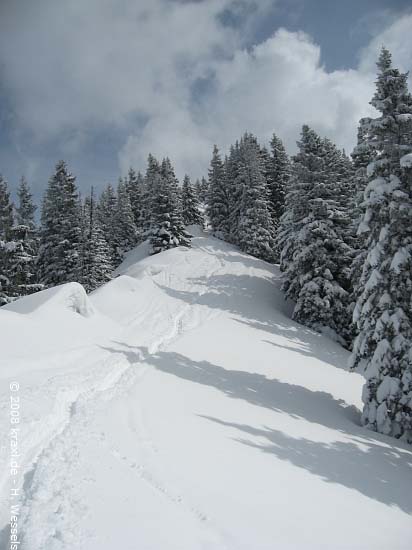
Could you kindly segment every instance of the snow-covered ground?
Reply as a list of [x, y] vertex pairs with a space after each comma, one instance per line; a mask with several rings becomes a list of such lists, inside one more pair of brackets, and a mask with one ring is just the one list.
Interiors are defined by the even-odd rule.
[[277, 268], [240, 253], [225, 243], [198, 232], [191, 250], [176, 249], [146, 259], [144, 245], [131, 252], [113, 280], [87, 298], [81, 286], [73, 283], [30, 296], [0, 310], [1, 462], [0, 549], [7, 548], [10, 507], [8, 496], [12, 481], [8, 465], [10, 382], [18, 381], [20, 402], [19, 447], [21, 454], [18, 481], [21, 509], [18, 527], [22, 550], [218, 550], [305, 549], [410, 550], [412, 546], [412, 453], [409, 445], [370, 432], [358, 426], [362, 376], [346, 372], [347, 353], [335, 343], [291, 321], [281, 291]]

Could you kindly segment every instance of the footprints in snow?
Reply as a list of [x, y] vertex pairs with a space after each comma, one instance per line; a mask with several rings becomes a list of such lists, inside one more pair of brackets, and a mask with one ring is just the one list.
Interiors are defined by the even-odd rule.
[[137, 464], [135, 461], [131, 460], [126, 456], [121, 454], [117, 449], [112, 448], [111, 453], [117, 460], [125, 464], [133, 473], [137, 475], [153, 489], [174, 504], [182, 506], [187, 511], [197, 518], [197, 520], [204, 522], [208, 520], [208, 516], [196, 508], [186, 504], [182, 496], [174, 494], [164, 486], [164, 484], [160, 483], [146, 467], [141, 464]]

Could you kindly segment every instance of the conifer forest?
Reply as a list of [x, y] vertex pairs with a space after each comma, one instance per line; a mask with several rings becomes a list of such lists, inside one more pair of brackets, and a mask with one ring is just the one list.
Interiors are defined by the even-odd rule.
[[[61, 161], [44, 150], [27, 170], [9, 159], [23, 158], [30, 139], [39, 152], [43, 139], [28, 132], [13, 154], [4, 144], [22, 139], [12, 125], [31, 118], [28, 110], [0, 117], [4, 140], [0, 140], [0, 470], [0, 550], [208, 550], [409, 550], [412, 546], [412, 92], [402, 56], [409, 49], [412, 20], [410, 9], [376, 12], [370, 7], [317, 2], [287, 5], [288, 20], [270, 37], [264, 38], [272, 17], [285, 18], [284, 1], [222, 0], [157, 0], [145, 11], [125, 0], [122, 10], [110, 0], [94, 7], [97, 28], [107, 30], [103, 40], [81, 16], [86, 7], [49, 7], [52, 42], [36, 43], [37, 30], [23, 41], [44, 55], [44, 67], [55, 54], [50, 44], [65, 43], [69, 26], [79, 38], [87, 27], [92, 50], [70, 38], [67, 55], [84, 56], [82, 70], [68, 62], [74, 80], [91, 87], [86, 110], [91, 132], [66, 133]], [[34, 85], [32, 97], [45, 132], [55, 119], [62, 136], [80, 111], [80, 93], [64, 113], [53, 96], [64, 70], [50, 77], [50, 96], [42, 97]], [[292, 112], [273, 79], [274, 121], [266, 110], [267, 69], [275, 58], [280, 86], [291, 67], [300, 64], [303, 73], [287, 86], [291, 102], [301, 97]], [[108, 152], [117, 138], [109, 133], [116, 116], [119, 129], [140, 126], [121, 151], [114, 179]], [[349, 138], [344, 114], [354, 108], [361, 69], [372, 93], [357, 112], [364, 112]], [[286, 31], [295, 21], [327, 25], [330, 51], [319, 49], [306, 30]], [[144, 93], [149, 79], [154, 79], [147, 106], [128, 120], [127, 99]], [[12, 73], [0, 54], [0, 101], [12, 90]], [[182, 95], [163, 95], [171, 82], [180, 90], [175, 74], [193, 77], [193, 86]], [[97, 77], [101, 59], [113, 64], [113, 74], [101, 72], [106, 84], [96, 94], [89, 71]], [[350, 31], [351, 42], [336, 47], [342, 29], [358, 10], [364, 14]], [[0, 8], [0, 31], [15, 24], [19, 8]], [[361, 59], [357, 69], [329, 69], [328, 63], [356, 55]], [[316, 94], [327, 81], [328, 91], [322, 98], [326, 115], [318, 124], [319, 103]], [[95, 135], [95, 154], [82, 174], [90, 135]], [[270, 124], [271, 131], [257, 136], [254, 114]], [[157, 16], [164, 30], [154, 48], [152, 19]], [[108, 107], [117, 87], [125, 99], [118, 111]], [[175, 107], [194, 103], [190, 123]], [[139, 70], [139, 84], [133, 89], [126, 67]], [[124, 54], [122, 43], [153, 45]], [[99, 127], [97, 108], [107, 110], [107, 122]], [[395, 45], [394, 28], [404, 39], [404, 51]], [[50, 120], [40, 114], [43, 98], [48, 104]], [[365, 32], [378, 37], [360, 48]], [[372, 51], [375, 75], [365, 72]], [[252, 88], [256, 98], [251, 109], [245, 98]], [[39, 177], [47, 158], [50, 179]], [[99, 39], [99, 55], [92, 57], [93, 41]], [[316, 68], [312, 76], [303, 67], [313, 62]], [[109, 177], [95, 182], [107, 166]], [[27, 83], [40, 77], [34, 68]], [[38, 21], [33, 5], [28, 16]], [[111, 39], [122, 28], [125, 36]], [[343, 143], [357, 144], [349, 151]]]

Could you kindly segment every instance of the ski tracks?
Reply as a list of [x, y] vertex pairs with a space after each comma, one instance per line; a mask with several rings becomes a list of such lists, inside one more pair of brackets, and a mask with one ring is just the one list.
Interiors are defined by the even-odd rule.
[[[53, 385], [63, 387], [56, 395], [53, 411], [34, 428], [26, 441], [27, 456], [31, 456], [31, 465], [25, 474], [22, 489], [21, 523], [23, 527], [22, 540], [22, 550], [66, 550], [81, 549], [93, 534], [82, 531], [83, 517], [89, 513], [82, 497], [81, 488], [73, 485], [83, 447], [92, 439], [101, 444], [108, 445], [102, 435], [89, 429], [93, 417], [114, 398], [129, 390], [143, 376], [148, 367], [141, 364], [144, 357], [131, 362], [120, 350], [91, 364], [87, 369], [90, 374], [74, 383], [75, 376], [56, 376], [53, 380]], [[151, 276], [171, 288], [176, 286], [193, 293], [193, 299], [188, 303], [179, 303], [169, 321], [169, 327], [162, 336], [146, 344], [150, 355], [169, 345], [185, 332], [192, 329], [219, 313], [203, 306], [201, 311], [196, 311], [196, 303], [207, 290], [204, 284], [200, 287], [186, 278], [177, 279], [168, 271], [158, 270]], [[152, 472], [149, 466], [158, 450], [145, 432], [144, 424], [140, 418], [136, 435], [144, 457], [142, 464], [121, 454], [117, 448], [109, 445], [110, 452], [115, 459], [126, 464], [132, 475], [136, 475], [154, 491], [173, 505], [180, 507], [202, 524], [208, 523], [207, 515], [190, 503], [180, 493], [168, 488], [166, 483]], [[201, 270], [203, 276], [211, 277], [223, 268], [223, 261], [208, 251], [206, 263], [195, 267]], [[226, 548], [219, 534], [219, 530], [210, 525], [207, 529], [215, 543], [213, 547]], [[85, 470], [83, 482], [94, 483], [92, 468], [88, 474]], [[144, 322], [144, 316], [140, 316], [138, 324]], [[149, 308], [151, 316], [156, 308]], [[192, 269], [188, 264], [187, 271]]]
[[[32, 550], [65, 548], [80, 548], [80, 540], [73, 540], [75, 532], [79, 538], [78, 520], [86, 511], [78, 488], [70, 483], [76, 468], [84, 441], [89, 438], [87, 417], [94, 409], [93, 404], [109, 398], [127, 376], [128, 367], [121, 353], [116, 357], [111, 356], [97, 362], [90, 368], [97, 377], [96, 367], [101, 368], [100, 372], [105, 374], [93, 382], [89, 379], [80, 387], [58, 392], [56, 396], [55, 407], [49, 416], [33, 434], [32, 441], [33, 446], [41, 449], [33, 458], [30, 468], [26, 471], [21, 489], [22, 493], [21, 507], [22, 547]], [[43, 428], [43, 432], [40, 440], [35, 434]], [[67, 524], [70, 517], [70, 526]]]

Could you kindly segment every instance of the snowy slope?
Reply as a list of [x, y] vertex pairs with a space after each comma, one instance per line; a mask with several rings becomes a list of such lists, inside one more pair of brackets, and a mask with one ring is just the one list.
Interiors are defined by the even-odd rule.
[[[199, 233], [191, 250], [175, 249], [147, 259], [144, 246], [132, 251], [117, 272], [119, 276], [87, 298], [78, 285], [67, 285], [27, 298], [0, 310], [1, 335], [11, 325], [0, 367], [2, 417], [2, 445], [7, 444], [8, 383], [14, 378], [21, 384], [22, 510], [20, 522], [24, 550], [107, 550], [117, 548], [129, 550], [223, 550], [304, 549], [409, 550], [412, 546], [411, 447], [365, 430], [358, 425], [362, 377], [346, 371], [347, 352], [331, 341], [290, 321], [281, 292], [277, 268], [236, 251], [227, 244]], [[21, 345], [21, 336], [31, 329], [38, 335], [27, 349]], [[9, 520], [8, 503], [2, 500], [0, 530]], [[1, 491], [7, 491], [9, 479], [6, 467], [0, 473]], [[0, 547], [6, 536], [6, 527], [0, 536]]]

